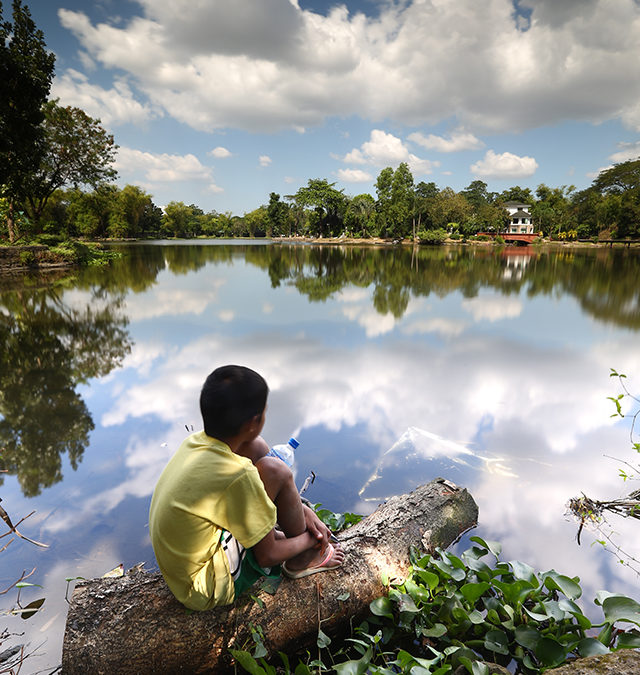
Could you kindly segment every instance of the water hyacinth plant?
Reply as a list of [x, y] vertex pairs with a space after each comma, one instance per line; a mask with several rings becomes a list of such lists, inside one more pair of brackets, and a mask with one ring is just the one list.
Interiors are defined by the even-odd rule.
[[488, 663], [497, 663], [520, 675], [537, 675], [572, 658], [606, 653], [619, 649], [640, 647], [640, 604], [628, 597], [600, 591], [594, 601], [603, 612], [603, 620], [593, 624], [577, 603], [582, 593], [578, 578], [566, 576], [553, 571], [537, 573], [527, 564], [517, 561], [500, 561], [501, 545], [471, 536], [473, 546], [459, 556], [439, 549], [432, 555], [421, 555], [413, 551], [411, 572], [402, 583], [390, 584], [388, 594], [371, 603], [371, 617], [354, 630], [354, 634], [338, 647], [319, 629], [318, 656], [312, 660], [310, 653], [291, 670], [289, 656], [279, 655], [283, 665], [277, 668], [259, 657], [260, 663], [248, 652], [234, 652], [239, 664], [246, 670], [257, 675], [284, 673], [307, 674], [332, 671], [339, 675], [374, 674], [446, 675], [460, 668], [472, 675], [489, 675]]

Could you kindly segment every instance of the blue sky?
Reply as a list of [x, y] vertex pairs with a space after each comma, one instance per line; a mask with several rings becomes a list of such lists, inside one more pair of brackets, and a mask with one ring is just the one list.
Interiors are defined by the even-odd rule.
[[496, 192], [517, 184], [535, 188], [538, 184], [588, 186], [600, 169], [640, 155], [640, 4], [635, 0], [361, 0], [339, 4], [318, 0], [33, 0], [27, 4], [57, 59], [52, 93], [62, 104], [78, 106], [101, 120], [120, 146], [117, 162], [120, 186], [130, 182], [146, 189], [160, 207], [174, 199], [240, 215], [268, 202], [268, 193], [293, 194], [311, 178], [326, 178], [350, 195], [374, 191], [380, 169], [407, 161], [417, 182], [423, 180], [460, 190], [478, 178]]

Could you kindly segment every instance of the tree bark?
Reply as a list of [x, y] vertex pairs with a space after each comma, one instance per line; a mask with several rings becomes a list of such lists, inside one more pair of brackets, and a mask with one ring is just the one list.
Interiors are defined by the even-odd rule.
[[172, 595], [159, 573], [129, 573], [120, 578], [91, 580], [77, 584], [70, 604], [64, 638], [62, 664], [65, 675], [80, 673], [106, 674], [187, 673], [225, 673], [233, 668], [228, 649], [251, 648], [251, 626], [261, 626], [268, 655], [281, 651], [297, 651], [315, 644], [320, 620], [324, 634], [333, 635], [346, 634], [351, 620], [365, 616], [371, 601], [385, 593], [382, 577], [403, 579], [410, 565], [409, 552], [411, 545], [430, 553], [437, 547], [445, 548], [477, 522], [478, 508], [468, 491], [438, 478], [407, 495], [391, 498], [371, 515], [338, 536], [346, 553], [342, 568], [295, 580], [284, 578], [275, 595], [260, 594], [260, 604], [246, 594], [231, 605], [202, 612], [188, 612]]

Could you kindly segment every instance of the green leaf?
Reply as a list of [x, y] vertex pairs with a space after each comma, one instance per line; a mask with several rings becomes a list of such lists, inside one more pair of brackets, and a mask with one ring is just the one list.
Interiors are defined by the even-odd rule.
[[305, 664], [300, 661], [296, 667], [294, 673], [294, 675], [312, 675], [312, 672], [310, 668]]
[[484, 637], [484, 644], [485, 648], [493, 652], [505, 655], [509, 654], [508, 646], [509, 642], [507, 635], [503, 631], [497, 630], [489, 630]]
[[474, 609], [468, 614], [468, 618], [471, 623], [475, 625], [478, 625], [484, 622], [484, 617], [480, 611]]
[[582, 590], [579, 585], [575, 580], [560, 574], [552, 570], [544, 575], [544, 585], [551, 590], [558, 590], [570, 599], [574, 600], [578, 598], [582, 595]]
[[625, 596], [611, 596], [604, 599], [602, 605], [606, 621], [612, 624], [619, 621], [635, 623], [636, 625], [640, 625], [640, 604], [634, 600]]
[[527, 581], [536, 587], [540, 584], [533, 568], [527, 564], [520, 561], [515, 560], [509, 562], [514, 574], [515, 578]]
[[610, 650], [597, 639], [592, 637], [587, 637], [580, 641], [577, 646], [577, 650], [580, 656], [584, 657], [610, 653]]
[[536, 656], [544, 666], [552, 667], [563, 663], [566, 659], [567, 653], [565, 648], [555, 640], [548, 637], [542, 637], [539, 641], [535, 650], [535, 654]]
[[634, 629], [619, 634], [617, 640], [616, 649], [620, 649], [624, 648], [627, 649], [640, 648], [640, 632]]
[[421, 627], [420, 630], [420, 634], [425, 637], [432, 637], [437, 638], [441, 637], [447, 633], [447, 629], [444, 624], [440, 623], [436, 623], [433, 627], [429, 628]]
[[399, 612], [417, 613], [421, 612], [410, 595], [406, 594], [401, 594], [397, 599], [397, 607]]
[[35, 584], [27, 582], [19, 582], [14, 586], [18, 589], [28, 587], [37, 587], [42, 588], [42, 586], [38, 584]]
[[502, 545], [498, 542], [490, 541], [486, 541], [482, 538], [475, 536], [470, 537], [470, 541], [477, 543], [487, 549], [498, 559], [502, 549]]
[[317, 646], [321, 649], [328, 647], [331, 643], [330, 637], [324, 633], [321, 629], [318, 629]]
[[472, 669], [472, 675], [490, 675], [490, 671], [488, 665], [482, 662], [475, 661], [471, 663]]
[[371, 602], [369, 606], [372, 613], [377, 616], [385, 616], [392, 619], [393, 617], [393, 606], [391, 602], [388, 597], [383, 597], [378, 598]]
[[481, 582], [479, 583], [468, 583], [463, 585], [460, 589], [460, 591], [467, 601], [473, 606], [482, 595], [490, 588], [490, 584], [487, 582]]
[[371, 660], [372, 651], [370, 647], [365, 654], [359, 660], [353, 660], [333, 665], [337, 675], [362, 675], [366, 672]]
[[433, 560], [433, 565], [437, 567], [444, 575], [452, 578], [457, 581], [462, 581], [466, 576], [465, 569], [453, 566], [443, 561], [439, 560]]
[[257, 642], [253, 653], [253, 657], [256, 659], [263, 657], [267, 655], [267, 651], [264, 645], [260, 640], [259, 642]]
[[338, 595], [336, 599], [339, 601], [345, 601], [349, 599], [350, 598], [350, 594], [349, 592], [345, 592], [339, 595]]
[[424, 582], [431, 591], [435, 590], [439, 584], [440, 580], [439, 576], [436, 574], [427, 570], [417, 570], [415, 574], [420, 580]]
[[253, 675], [266, 675], [266, 672], [247, 651], [239, 650], [230, 650], [230, 652], [243, 669]]
[[538, 630], [528, 625], [520, 625], [515, 630], [515, 639], [518, 644], [530, 650], [535, 650], [541, 636]]

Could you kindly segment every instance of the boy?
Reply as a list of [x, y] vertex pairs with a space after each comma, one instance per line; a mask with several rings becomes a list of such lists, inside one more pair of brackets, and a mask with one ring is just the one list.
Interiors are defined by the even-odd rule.
[[[151, 502], [149, 525], [151, 541], [159, 567], [169, 587], [177, 599], [191, 609], [200, 610], [231, 603], [260, 576], [272, 575], [271, 568], [282, 563], [286, 575], [296, 578], [338, 567], [344, 559], [343, 551], [329, 543], [330, 531], [300, 499], [290, 469], [279, 459], [265, 456], [269, 446], [258, 436], [264, 426], [268, 386], [260, 374], [241, 366], [223, 366], [209, 375], [201, 391], [200, 406], [205, 430], [188, 436], [166, 466], [155, 488]], [[280, 530], [274, 529], [277, 520]]]

